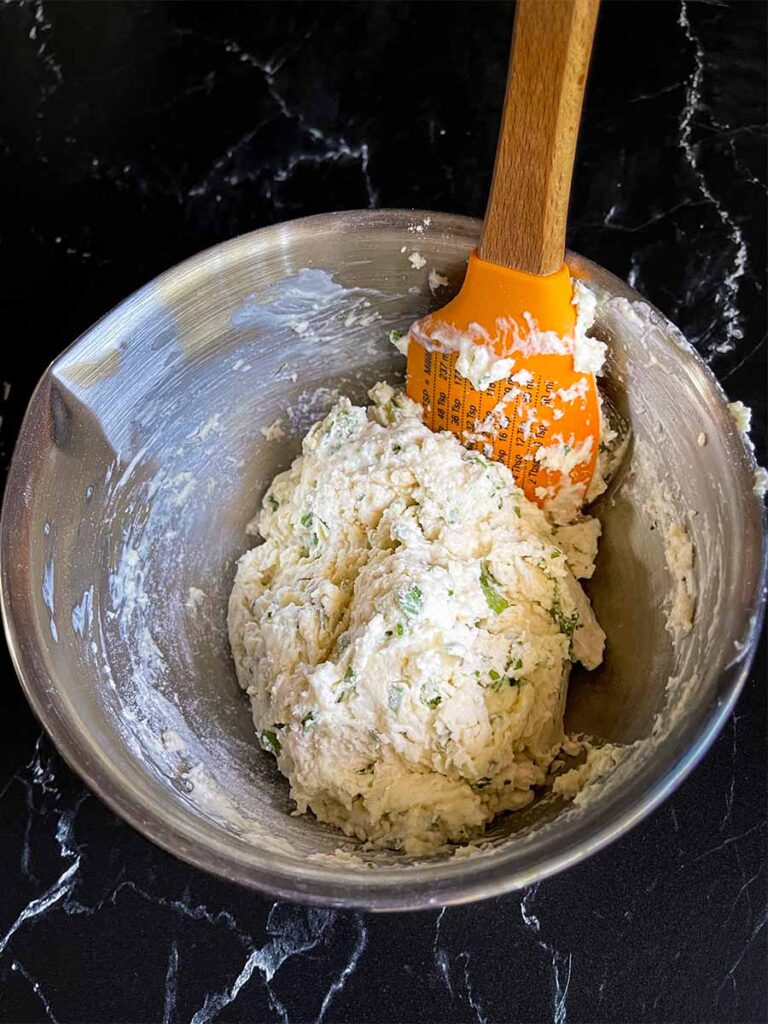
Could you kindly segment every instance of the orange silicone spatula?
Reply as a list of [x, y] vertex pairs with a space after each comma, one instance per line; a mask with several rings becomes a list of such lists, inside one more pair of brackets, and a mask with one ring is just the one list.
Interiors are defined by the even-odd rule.
[[[576, 316], [570, 272], [564, 263], [566, 218], [579, 120], [599, 0], [518, 0], [508, 82], [492, 185], [479, 247], [470, 257], [466, 277], [459, 294], [448, 305], [414, 324], [408, 335], [407, 394], [423, 406], [426, 425], [455, 432], [465, 443], [508, 465], [526, 496], [546, 507], [564, 498], [579, 506], [595, 469], [599, 440], [600, 414], [593, 372], [577, 372], [574, 363]], [[481, 390], [477, 390], [456, 367], [463, 348], [461, 368], [466, 373], [467, 360], [487, 369], [486, 380], [502, 375], [486, 387], [474, 372], [469, 375]]]

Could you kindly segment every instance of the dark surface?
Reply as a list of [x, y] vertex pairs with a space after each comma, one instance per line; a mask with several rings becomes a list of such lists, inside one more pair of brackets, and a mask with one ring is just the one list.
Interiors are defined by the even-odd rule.
[[[445, 912], [383, 917], [310, 910], [270, 902], [201, 874], [155, 849], [107, 811], [67, 769], [39, 732], [4, 654], [0, 714], [0, 1021], [98, 1022], [259, 1021], [717, 1021], [764, 1022], [768, 1017], [766, 990], [766, 667], [764, 646], [734, 715], [700, 766], [661, 808], [608, 850], [527, 892]], [[36, 3], [0, 7], [0, 240], [3, 335], [0, 455], [5, 470], [29, 393], [47, 362], [113, 304], [161, 270], [208, 245], [260, 225], [315, 212], [372, 205], [421, 207], [481, 215], [490, 175], [513, 10], [501, 3], [187, 4]], [[639, 288], [695, 342], [731, 395], [752, 405], [759, 458], [765, 462], [765, 6], [756, 4], [613, 3], [601, 14], [575, 182], [570, 244]]]

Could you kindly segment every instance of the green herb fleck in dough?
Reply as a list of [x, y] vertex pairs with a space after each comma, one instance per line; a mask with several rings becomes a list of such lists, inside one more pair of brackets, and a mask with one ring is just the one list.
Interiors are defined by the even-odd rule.
[[434, 690], [434, 687], [428, 688], [426, 685], [421, 687], [420, 697], [423, 703], [432, 710], [436, 709], [442, 702], [442, 696]]
[[281, 753], [282, 746], [275, 732], [271, 730], [265, 730], [261, 735], [261, 744], [263, 749], [272, 752], [277, 756]]
[[403, 687], [399, 686], [390, 686], [388, 693], [388, 706], [390, 711], [395, 715], [399, 710], [402, 702], [403, 694]]
[[347, 669], [343, 678], [343, 684], [336, 701], [337, 704], [346, 701], [349, 697], [357, 694], [357, 689], [355, 681], [356, 677], [354, 671], [350, 665]]
[[509, 606], [509, 602], [504, 599], [495, 588], [494, 584], [498, 586], [497, 582], [491, 574], [487, 563], [483, 563], [481, 568], [480, 579], [480, 584], [489, 608], [497, 615], [504, 611]]
[[418, 616], [421, 610], [423, 599], [422, 591], [418, 585], [414, 585], [407, 591], [398, 595], [398, 605], [405, 615], [411, 618]]
[[562, 607], [559, 591], [556, 591], [553, 601], [551, 611], [552, 616], [562, 634], [571, 639], [579, 623], [579, 617], [577, 611], [568, 616], [564, 611]]

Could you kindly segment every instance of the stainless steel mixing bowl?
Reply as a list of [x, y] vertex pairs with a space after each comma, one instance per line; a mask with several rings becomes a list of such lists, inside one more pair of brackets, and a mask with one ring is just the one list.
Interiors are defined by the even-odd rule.
[[[633, 747], [615, 773], [573, 806], [544, 795], [532, 808], [497, 822], [484, 853], [415, 863], [395, 854], [361, 854], [374, 868], [333, 854], [351, 843], [309, 817], [290, 817], [287, 785], [255, 742], [246, 701], [236, 685], [225, 636], [225, 607], [236, 558], [249, 544], [243, 531], [272, 475], [297, 453], [301, 435], [339, 390], [358, 398], [379, 378], [398, 379], [404, 364], [386, 336], [447, 299], [460, 280], [480, 225], [460, 216], [375, 210], [315, 217], [259, 230], [215, 247], [178, 266], [136, 293], [82, 336], [47, 370], [30, 403], [11, 468], [2, 517], [2, 601], [8, 640], [28, 699], [65, 758], [108, 805], [154, 842], [198, 866], [281, 897], [321, 904], [385, 909], [422, 907], [472, 900], [528, 884], [586, 857], [648, 814], [704, 753], [738, 697], [758, 636], [764, 563], [760, 504], [753, 493], [754, 464], [713, 376], [672, 326], [615, 277], [574, 254], [570, 264], [602, 297], [597, 327], [612, 344], [605, 389], [634, 429], [634, 445], [621, 476], [598, 507], [605, 531], [596, 573], [588, 589], [609, 639], [605, 665], [597, 672], [571, 681], [568, 725]], [[664, 600], [670, 586], [662, 537], [670, 515], [686, 524], [696, 547], [697, 624], [689, 637], [674, 644], [665, 628]], [[427, 264], [417, 270], [408, 257], [416, 250]], [[431, 277], [433, 269], [450, 279], [446, 289]]]

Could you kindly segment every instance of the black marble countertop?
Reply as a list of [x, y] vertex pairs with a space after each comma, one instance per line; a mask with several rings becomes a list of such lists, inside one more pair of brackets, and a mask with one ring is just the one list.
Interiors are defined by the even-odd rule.
[[[121, 1022], [345, 1021], [762, 1022], [767, 1019], [766, 651], [763, 645], [735, 713], [702, 763], [656, 813], [591, 860], [522, 893], [437, 913], [373, 916], [274, 904], [188, 867], [150, 845], [110, 813], [63, 764], [30, 714], [5, 654], [0, 705], [0, 1021]], [[372, 206], [419, 207], [482, 215], [491, 170], [513, 14], [510, 3], [56, 3], [37, 1], [0, 7], [0, 234], [2, 331], [0, 456], [6, 469], [25, 404], [46, 362], [115, 303], [168, 266], [211, 244], [264, 224], [320, 211]], [[608, 2], [601, 13], [576, 172], [569, 244], [640, 288], [693, 340], [731, 395], [753, 406], [758, 457], [765, 462], [766, 13], [761, 3]]]

